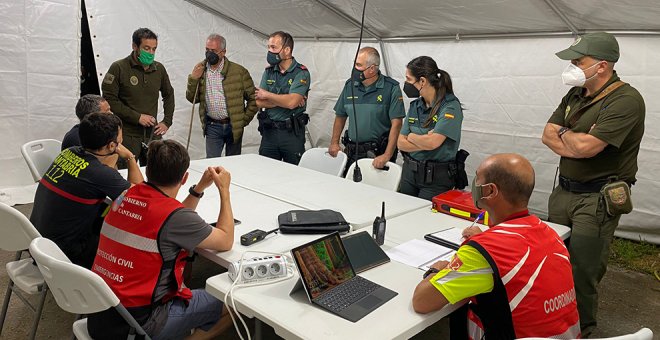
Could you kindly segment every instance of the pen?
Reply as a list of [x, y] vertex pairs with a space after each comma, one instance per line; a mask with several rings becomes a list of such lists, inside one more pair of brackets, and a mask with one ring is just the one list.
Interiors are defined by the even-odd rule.
[[473, 222], [470, 226], [465, 229], [462, 236], [463, 236], [463, 239], [468, 239], [469, 237], [469, 236], [464, 234], [465, 232], [465, 230], [469, 230], [471, 227], [475, 226], [475, 225], [479, 219], [481, 219], [484, 215], [484, 211], [482, 211]]
[[471, 227], [473, 227], [478, 221], [480, 219], [484, 216], [484, 211], [482, 211], [473, 222], [468, 228]]

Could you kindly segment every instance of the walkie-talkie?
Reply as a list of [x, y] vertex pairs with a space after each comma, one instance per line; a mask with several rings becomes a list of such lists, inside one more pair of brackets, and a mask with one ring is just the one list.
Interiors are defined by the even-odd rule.
[[383, 246], [384, 242], [386, 228], [385, 209], [385, 202], [382, 202], [382, 211], [380, 217], [376, 217], [373, 223], [373, 233], [372, 235], [377, 244]]

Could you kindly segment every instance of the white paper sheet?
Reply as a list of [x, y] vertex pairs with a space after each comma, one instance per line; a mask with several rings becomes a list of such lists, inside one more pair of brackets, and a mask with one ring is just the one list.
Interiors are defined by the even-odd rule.
[[389, 250], [386, 253], [391, 259], [404, 264], [425, 270], [427, 270], [434, 263], [441, 260], [448, 260], [454, 255], [455, 251], [449, 248], [444, 247], [428, 241], [424, 240], [413, 239]]

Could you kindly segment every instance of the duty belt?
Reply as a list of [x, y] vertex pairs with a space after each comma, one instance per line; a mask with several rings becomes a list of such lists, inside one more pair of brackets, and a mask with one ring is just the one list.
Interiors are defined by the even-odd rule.
[[404, 162], [409, 162], [412, 166], [413, 171], [425, 170], [427, 167], [431, 168], [435, 171], [442, 170], [448, 170], [450, 162], [441, 162], [430, 160], [420, 161], [413, 158], [406, 152], [402, 152], [404, 158]]
[[559, 186], [565, 190], [574, 193], [595, 193], [600, 192], [601, 188], [609, 181], [606, 179], [598, 179], [587, 182], [580, 182], [572, 180], [561, 175], [559, 175]]
[[[372, 141], [356, 143], [351, 141], [347, 141], [349, 142], [343, 144], [348, 148], [352, 150], [357, 146], [357, 150], [358, 154], [365, 154], [369, 151], [375, 151], [373, 152], [379, 151], [377, 145], [377, 143]], [[352, 156], [352, 152], [348, 153]]]

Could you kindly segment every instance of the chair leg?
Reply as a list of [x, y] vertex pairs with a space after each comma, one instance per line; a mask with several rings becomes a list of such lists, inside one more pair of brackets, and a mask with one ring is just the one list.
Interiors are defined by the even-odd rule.
[[7, 289], [4, 300], [1, 314], [0, 318], [0, 335], [2, 331], [7, 312], [10, 299], [12, 292], [12, 288], [14, 284], [12, 280], [10, 279], [8, 284]]
[[35, 318], [29, 339], [34, 340], [35, 338], [43, 308], [48, 289], [48, 285], [44, 285], [38, 305], [35, 314]]

